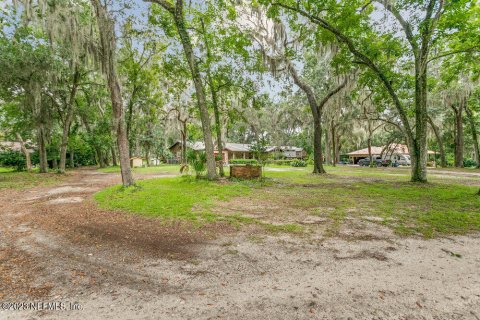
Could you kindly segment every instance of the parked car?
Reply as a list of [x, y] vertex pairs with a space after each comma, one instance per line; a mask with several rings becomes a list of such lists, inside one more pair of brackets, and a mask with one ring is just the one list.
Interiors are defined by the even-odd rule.
[[[386, 167], [386, 161], [378, 158], [374, 158], [373, 161], [377, 167], [384, 166], [384, 162]], [[359, 160], [358, 163], [361, 166], [370, 166], [370, 158], [366, 158]]]
[[409, 155], [398, 155], [396, 158], [398, 164], [404, 166], [410, 166], [411, 164], [411, 160]]

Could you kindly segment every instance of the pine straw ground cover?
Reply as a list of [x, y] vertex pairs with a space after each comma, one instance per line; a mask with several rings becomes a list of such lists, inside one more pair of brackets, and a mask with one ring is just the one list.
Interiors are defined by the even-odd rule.
[[97, 193], [95, 197], [101, 207], [158, 217], [162, 219], [185, 219], [201, 223], [221, 220], [239, 225], [250, 224], [258, 224], [271, 231], [308, 232], [312, 225], [322, 225], [326, 236], [335, 235], [345, 221], [355, 219], [364, 220], [385, 225], [402, 235], [420, 235], [426, 237], [432, 237], [450, 234], [464, 234], [480, 230], [480, 197], [476, 195], [479, 178], [432, 176], [428, 184], [416, 184], [408, 182], [410, 172], [406, 169], [388, 168], [366, 168], [338, 167], [327, 169], [330, 173], [324, 176], [315, 176], [310, 174], [310, 168], [281, 171], [267, 168], [264, 181], [255, 182], [237, 181], [210, 182], [203, 180], [196, 180], [188, 176], [147, 180], [139, 182], [137, 187], [125, 189], [118, 186], [109, 188]]

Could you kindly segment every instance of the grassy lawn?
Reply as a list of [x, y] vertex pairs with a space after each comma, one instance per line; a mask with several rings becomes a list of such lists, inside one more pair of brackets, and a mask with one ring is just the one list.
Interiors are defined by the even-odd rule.
[[[154, 179], [145, 180], [137, 182], [137, 187], [125, 189], [120, 186], [116, 186], [105, 189], [96, 194], [95, 198], [102, 205], [112, 208], [153, 216], [168, 218], [172, 217], [186, 219], [195, 220], [200, 216], [210, 218], [206, 210], [210, 206], [216, 201], [221, 200], [225, 200], [231, 197], [246, 194], [252, 190], [245, 183], [235, 183], [222, 185], [204, 180], [197, 180], [189, 176], [178, 177]], [[193, 209], [195, 206], [195, 213]]]
[[61, 182], [65, 176], [54, 173], [41, 174], [37, 172], [32, 172], [30, 173], [22, 171], [23, 172], [17, 172], [10, 168], [0, 168], [0, 189], [21, 189], [34, 187], [39, 186], [46, 186]]
[[326, 235], [335, 235], [348, 218], [369, 221], [385, 225], [402, 235], [418, 235], [429, 237], [451, 234], [463, 234], [480, 230], [480, 196], [475, 195], [479, 187], [475, 185], [465, 185], [454, 181], [431, 177], [429, 184], [414, 184], [409, 182], [409, 169], [384, 168], [327, 167], [328, 174], [324, 176], [315, 176], [310, 174], [311, 168], [291, 168], [284, 166], [281, 171], [276, 168], [267, 168], [265, 173], [266, 181], [262, 183], [234, 181], [226, 182], [212, 182], [185, 177], [164, 178], [140, 181], [137, 188], [123, 189], [118, 186], [108, 188], [96, 194], [96, 199], [100, 206], [169, 219], [186, 219], [198, 221], [226, 220], [237, 223], [256, 223], [286, 231], [301, 231], [300, 223], [309, 217], [317, 217], [325, 219], [328, 226]]

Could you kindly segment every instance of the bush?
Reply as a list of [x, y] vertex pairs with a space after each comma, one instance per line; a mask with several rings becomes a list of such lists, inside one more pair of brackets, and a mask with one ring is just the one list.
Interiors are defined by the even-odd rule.
[[478, 164], [472, 159], [464, 159], [463, 164], [464, 162], [464, 167], [474, 167]]
[[230, 159], [230, 164], [239, 165], [258, 165], [258, 161], [255, 159], [232, 159], [231, 161]]
[[271, 160], [267, 162], [269, 163], [267, 164], [282, 165], [291, 165], [291, 163], [295, 160]]
[[305, 167], [307, 166], [307, 162], [302, 160], [294, 160], [291, 162], [291, 166], [294, 167]]
[[20, 153], [21, 152], [12, 151], [8, 150], [10, 151], [0, 151], [0, 166], [8, 167], [12, 167], [16, 168], [16, 170], [20, 171], [26, 168], [26, 162], [24, 154]]
[[206, 156], [205, 152], [197, 152], [193, 150], [189, 150], [186, 155], [189, 165], [193, 168], [196, 173], [197, 178], [201, 176], [206, 170]]

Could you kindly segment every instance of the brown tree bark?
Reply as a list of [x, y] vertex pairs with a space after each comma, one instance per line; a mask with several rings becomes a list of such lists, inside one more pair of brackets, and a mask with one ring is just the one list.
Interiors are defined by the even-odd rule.
[[78, 83], [80, 79], [80, 73], [76, 65], [73, 76], [72, 85], [69, 98], [67, 105], [65, 117], [63, 125], [61, 145], [60, 148], [60, 162], [58, 170], [59, 173], [65, 173], [66, 167], [67, 148], [70, 131], [71, 124], [72, 124], [74, 109], [75, 99], [78, 87]]
[[326, 172], [323, 166], [323, 162], [322, 139], [322, 119], [321, 115], [317, 116], [314, 116], [314, 168], [312, 173], [315, 174], [325, 174]]
[[28, 172], [31, 172], [32, 170], [32, 166], [30, 154], [25, 146], [23, 139], [19, 133], [17, 131], [16, 135], [17, 139], [19, 142], [21, 146], [21, 149], [25, 156], [26, 162], [26, 168]]
[[42, 173], [47, 173], [48, 171], [48, 162], [47, 158], [46, 141], [46, 129], [43, 123], [37, 126], [37, 145], [39, 153], [39, 172]]
[[58, 168], [58, 162], [56, 156], [54, 156], [54, 158], [52, 160], [52, 168], [55, 170], [59, 169]]
[[[335, 163], [339, 163], [340, 159], [340, 152], [342, 144], [341, 140], [341, 136], [340, 134], [337, 134], [336, 140], [335, 157]], [[338, 133], [338, 129], [337, 132]]]
[[118, 165], [117, 161], [116, 154], [114, 147], [113, 146], [109, 149], [111, 149], [112, 162], [112, 166], [116, 166]]
[[428, 116], [428, 121], [432, 129], [437, 140], [438, 148], [439, 146], [440, 160], [440, 166], [443, 167], [447, 167], [447, 164], [445, 150], [443, 140], [440, 133], [439, 129], [434, 123], [430, 116]]
[[477, 131], [475, 121], [472, 110], [469, 108], [468, 103], [465, 103], [464, 108], [470, 125], [475, 154], [476, 162], [476, 168], [480, 168], [480, 149]]
[[324, 137], [325, 137], [324, 150], [324, 157], [325, 161], [323, 162], [327, 165], [329, 165], [332, 163], [331, 156], [331, 151], [332, 153], [331, 147], [332, 141], [331, 136], [331, 132], [329, 124], [327, 119], [326, 124], [325, 132]]
[[99, 0], [90, 0], [95, 9], [100, 38], [101, 48], [101, 60], [102, 66], [108, 85], [112, 103], [114, 128], [116, 132], [122, 180], [124, 187], [134, 185], [134, 181], [131, 170], [129, 148], [125, 124], [125, 120], [123, 108], [123, 102], [121, 94], [121, 90], [116, 70], [115, 61], [116, 40], [114, 26], [114, 21], [107, 11], [102, 5]]
[[41, 84], [32, 79], [27, 83], [27, 95], [29, 102], [30, 100], [31, 108], [34, 117], [36, 130], [37, 146], [39, 154], [39, 173], [46, 173], [48, 172], [47, 145], [47, 111], [45, 106], [42, 102], [41, 95]]
[[337, 149], [336, 142], [336, 129], [334, 121], [332, 119], [331, 124], [331, 137], [332, 155], [332, 164], [335, 168], [337, 162], [336, 159], [336, 147]]
[[321, 101], [318, 103], [312, 87], [302, 80], [294, 67], [291, 63], [287, 63], [288, 72], [289, 72], [293, 79], [295, 84], [306, 94], [314, 121], [314, 165], [313, 174], [322, 174], [326, 173], [323, 164], [322, 137], [322, 121], [323, 109], [326, 104], [333, 96], [341, 91], [347, 84], [347, 78], [339, 85], [327, 93]]
[[75, 167], [74, 158], [74, 149], [72, 148], [70, 148], [70, 155], [69, 153], [70, 157], [69, 156], [70, 164], [70, 168], [74, 169], [73, 168]]
[[205, 26], [203, 19], [202, 18], [201, 24], [204, 37], [204, 42], [206, 49], [206, 55], [207, 65], [206, 72], [212, 100], [212, 104], [214, 112], [215, 123], [215, 127], [217, 142], [217, 146], [218, 154], [222, 157], [220, 161], [219, 170], [220, 178], [225, 176], [223, 165], [223, 144], [222, 139], [221, 124], [217, 91], [211, 71], [211, 65], [210, 63], [212, 58], [210, 46], [206, 33], [207, 32]]
[[457, 105], [451, 105], [452, 110], [454, 111], [455, 133], [455, 152], [454, 154], [455, 158], [454, 162], [455, 167], [459, 168], [463, 168], [464, 150], [464, 140], [463, 117], [464, 103], [463, 101]]
[[214, 180], [217, 176], [216, 171], [216, 164], [214, 154], [214, 149], [211, 130], [211, 126], [206, 97], [204, 85], [201, 76], [196, 58], [193, 51], [189, 34], [187, 30], [183, 9], [184, 0], [176, 0], [174, 6], [170, 1], [164, 0], [146, 0], [144, 1], [157, 3], [170, 13], [174, 19], [176, 28], [180, 38], [184, 51], [191, 73], [195, 88], [197, 100], [197, 103], [200, 115], [205, 146], [207, 166], [207, 177]]
[[145, 149], [145, 154], [146, 166], [149, 167], [150, 167], [150, 148], [151, 147], [147, 146], [143, 149]]

